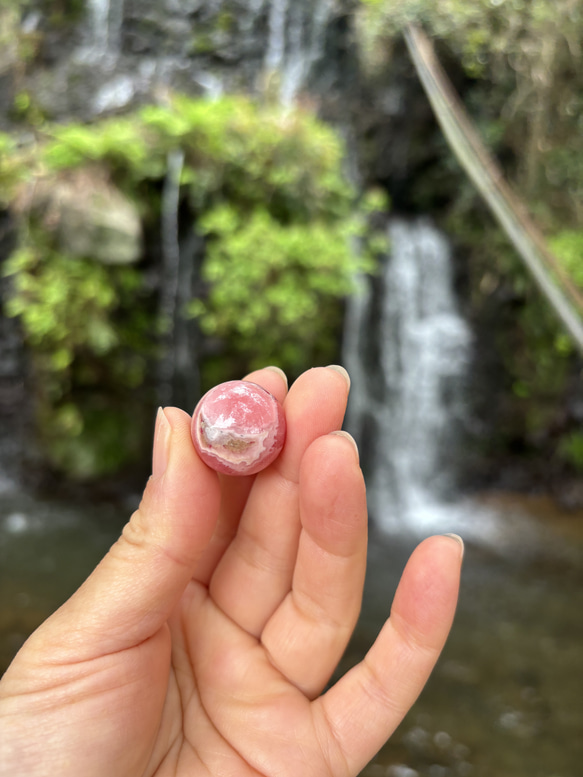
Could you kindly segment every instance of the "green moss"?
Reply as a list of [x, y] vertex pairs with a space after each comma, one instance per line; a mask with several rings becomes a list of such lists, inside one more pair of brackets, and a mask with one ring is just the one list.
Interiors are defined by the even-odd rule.
[[216, 45], [211, 35], [204, 32], [194, 34], [190, 43], [190, 52], [192, 55], [212, 53], [216, 49]]

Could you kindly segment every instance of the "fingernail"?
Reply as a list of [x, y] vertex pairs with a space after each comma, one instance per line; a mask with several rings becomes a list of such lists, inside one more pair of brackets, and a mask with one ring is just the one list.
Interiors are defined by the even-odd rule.
[[152, 469], [153, 477], [158, 477], [164, 474], [168, 464], [169, 450], [172, 428], [161, 406], [157, 413], [155, 428], [153, 448]]
[[359, 456], [359, 452], [357, 444], [353, 437], [347, 432], [343, 430], [339, 430], [331, 432], [331, 434], [342, 437], [348, 440], [352, 445], [354, 449], [356, 456], [357, 462], [360, 462]]
[[288, 379], [285, 373], [282, 369], [278, 367], [273, 365], [268, 365], [270, 366], [265, 367], [265, 369], [273, 371], [279, 374], [280, 376], [283, 380], [287, 388], [288, 384]]
[[462, 559], [463, 559], [465, 548], [463, 539], [458, 535], [453, 533], [447, 533], [442, 536], [448, 537], [457, 542], [461, 549], [461, 555]]
[[348, 391], [350, 390], [351, 382], [350, 377], [347, 371], [343, 366], [339, 365], [328, 365], [327, 368], [335, 371], [342, 375], [346, 382]]

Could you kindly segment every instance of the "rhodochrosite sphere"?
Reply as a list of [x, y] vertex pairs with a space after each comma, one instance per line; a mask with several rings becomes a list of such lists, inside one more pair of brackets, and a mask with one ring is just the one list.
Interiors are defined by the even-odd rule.
[[202, 397], [194, 411], [191, 430], [194, 444], [202, 460], [210, 467], [219, 472], [231, 475], [252, 475], [267, 467], [279, 455], [285, 440], [286, 426], [283, 408], [273, 395], [255, 383], [236, 380], [220, 384], [209, 391]]

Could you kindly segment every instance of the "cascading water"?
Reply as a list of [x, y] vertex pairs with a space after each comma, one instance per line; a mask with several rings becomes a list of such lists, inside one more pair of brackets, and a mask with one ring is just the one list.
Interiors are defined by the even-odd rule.
[[180, 224], [180, 181], [184, 164], [184, 151], [175, 148], [167, 156], [167, 171], [162, 196], [161, 230], [162, 260], [162, 280], [159, 307], [159, 316], [165, 327], [163, 355], [160, 361], [158, 379], [158, 398], [161, 406], [173, 403], [192, 409], [199, 394], [199, 381], [197, 359], [198, 348], [196, 323], [184, 317], [184, 310], [192, 297], [193, 284], [197, 276], [203, 247], [201, 238], [192, 230], [187, 238], [181, 237]]
[[323, 0], [309, 5], [299, 2], [292, 3], [288, 0], [271, 0], [269, 15], [269, 29], [268, 44], [264, 64], [267, 72], [278, 72], [280, 80], [280, 99], [284, 105], [290, 105], [305, 85], [315, 64], [324, 57], [325, 34], [326, 28], [332, 16], [333, 8], [333, 0]]
[[[127, 0], [88, 0], [77, 47], [63, 61], [59, 88], [72, 96], [59, 96], [59, 100], [75, 99], [80, 75], [88, 96], [83, 102], [83, 111], [89, 117], [128, 107], [135, 99], [149, 99], [165, 88], [181, 90], [200, 87], [211, 99], [225, 92], [253, 91], [265, 87], [265, 76], [276, 74], [277, 94], [283, 105], [291, 105], [301, 91], [314, 88], [314, 71], [325, 62], [327, 74], [335, 69], [326, 53], [335, 14], [339, 13], [337, 0], [239, 0], [236, 15], [225, 1], [213, 0], [168, 1], [162, 9], [154, 0], [142, 0], [139, 4]], [[210, 57], [206, 47], [211, 44], [216, 54]], [[322, 91], [328, 92], [330, 83], [320, 84]], [[329, 78], [338, 81], [336, 73]]]
[[79, 64], [89, 66], [95, 79], [95, 90], [90, 101], [91, 113], [97, 115], [101, 113], [126, 106], [133, 98], [136, 90], [136, 77], [125, 72], [117, 71], [121, 53], [125, 0], [87, 0], [83, 41], [73, 58]]
[[167, 155], [167, 170], [162, 197], [161, 231], [162, 243], [162, 274], [163, 282], [160, 295], [159, 316], [165, 327], [167, 341], [164, 345], [164, 353], [160, 361], [159, 372], [159, 400], [161, 405], [170, 404], [173, 398], [173, 386], [176, 372], [174, 338], [180, 283], [180, 249], [179, 226], [180, 181], [184, 163], [184, 151], [176, 149]]
[[124, 0], [88, 0], [87, 7], [87, 19], [85, 33], [85, 40], [82, 50], [82, 57], [88, 61], [99, 62], [108, 59], [116, 59], [120, 50], [121, 30], [124, 12]]
[[353, 378], [348, 424], [363, 450], [363, 464], [368, 475], [370, 512], [377, 524], [385, 529], [429, 523], [452, 487], [452, 467], [456, 432], [463, 412], [463, 379], [469, 361], [470, 331], [458, 311], [453, 291], [449, 244], [445, 237], [427, 221], [408, 222], [395, 220], [389, 225], [390, 253], [382, 269], [382, 275], [362, 294], [353, 298], [348, 311], [345, 341], [345, 362]]

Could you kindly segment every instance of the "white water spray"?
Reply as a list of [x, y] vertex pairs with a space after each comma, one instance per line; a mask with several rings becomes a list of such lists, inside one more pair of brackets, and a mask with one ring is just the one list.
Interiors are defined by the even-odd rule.
[[280, 100], [285, 107], [291, 105], [301, 91], [308, 83], [314, 67], [325, 56], [326, 29], [332, 17], [334, 6], [334, 0], [318, 0], [311, 4], [286, 0], [271, 0], [268, 24], [269, 34], [263, 69], [268, 73], [278, 72], [280, 80]]
[[116, 60], [119, 55], [121, 43], [121, 35], [124, 13], [124, 0], [88, 0], [87, 7], [86, 41], [80, 53], [80, 57], [86, 61], [101, 62], [108, 60]]
[[393, 221], [389, 229], [391, 251], [383, 268], [377, 292], [370, 291], [352, 302], [347, 321], [345, 361], [354, 380], [348, 424], [363, 449], [365, 459], [369, 459], [369, 506], [376, 522], [386, 529], [430, 522], [432, 513], [439, 507], [452, 485], [451, 466], [456, 427], [464, 410], [462, 389], [464, 375], [469, 361], [470, 331], [458, 311], [452, 287], [450, 252], [446, 238], [427, 222]]

